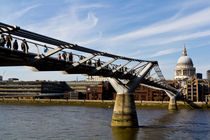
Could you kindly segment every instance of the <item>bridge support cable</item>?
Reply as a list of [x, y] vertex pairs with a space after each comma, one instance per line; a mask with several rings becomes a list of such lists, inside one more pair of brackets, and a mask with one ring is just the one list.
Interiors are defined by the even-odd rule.
[[161, 81], [165, 82], [165, 79], [160, 68], [158, 64], [154, 66], [154, 69]]

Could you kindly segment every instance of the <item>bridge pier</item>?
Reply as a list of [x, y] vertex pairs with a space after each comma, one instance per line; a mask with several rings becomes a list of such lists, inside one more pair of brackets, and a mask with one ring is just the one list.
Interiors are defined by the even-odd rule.
[[138, 122], [136, 110], [134, 99], [134, 96], [132, 92], [129, 92], [129, 90], [128, 86], [126, 86], [120, 81], [114, 78], [109, 78], [109, 81], [113, 87], [116, 91], [117, 92], [115, 102], [112, 118], [111, 125], [113, 127], [138, 127]]
[[138, 127], [138, 120], [136, 110], [134, 99], [134, 95], [131, 93], [117, 93], [115, 103], [112, 119], [111, 124], [112, 127]]
[[148, 72], [152, 69], [154, 64], [152, 63], [148, 63], [141, 72], [138, 77], [135, 78], [131, 80], [127, 83], [126, 84], [121, 82], [121, 81], [114, 78], [109, 78], [109, 81], [117, 93], [116, 97], [115, 102], [111, 124], [112, 127], [138, 127], [138, 120], [137, 116], [135, 103], [134, 98], [134, 94], [133, 94], [136, 88], [144, 77], [145, 77]]
[[176, 100], [175, 95], [174, 97], [170, 97], [169, 105], [168, 106], [168, 110], [177, 110], [178, 109]]
[[177, 105], [176, 98], [177, 95], [171, 92], [172, 91], [165, 90], [166, 94], [169, 96], [170, 100], [169, 101], [168, 110], [177, 110], [178, 109]]

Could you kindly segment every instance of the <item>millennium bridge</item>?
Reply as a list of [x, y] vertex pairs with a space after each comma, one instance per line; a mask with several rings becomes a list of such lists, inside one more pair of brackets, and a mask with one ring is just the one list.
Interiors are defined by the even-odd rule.
[[[181, 89], [176, 89], [166, 84], [165, 79], [160, 69], [157, 61], [153, 61], [130, 58], [88, 48], [56, 39], [33, 32], [25, 30], [17, 26], [8, 25], [4, 23], [0, 23], [0, 34], [5, 40], [0, 47], [0, 66], [27, 66], [35, 71], [61, 71], [66, 74], [86, 74], [90, 76], [99, 76], [108, 77], [109, 81], [117, 93], [113, 114], [112, 119], [111, 126], [124, 127], [138, 127], [138, 122], [133, 94], [136, 87], [140, 84], [144, 86], [165, 91], [170, 98], [168, 110], [177, 110], [176, 97], [181, 93]], [[21, 43], [22, 50], [17, 48], [19, 43]], [[62, 54], [63, 54], [64, 59], [60, 59]], [[76, 52], [78, 53], [72, 53], [72, 51]], [[69, 58], [67, 54], [71, 55]]]

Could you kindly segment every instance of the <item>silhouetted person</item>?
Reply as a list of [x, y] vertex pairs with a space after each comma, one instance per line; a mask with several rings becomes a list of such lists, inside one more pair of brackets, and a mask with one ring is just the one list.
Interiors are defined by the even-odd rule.
[[69, 56], [69, 61], [73, 62], [71, 61], [73, 61], [73, 57], [72, 52], [70, 52], [68, 58]]
[[64, 61], [65, 60], [66, 62], [67, 55], [68, 54], [64, 51], [62, 55]]
[[101, 66], [100, 57], [97, 61], [97, 67]]
[[3, 34], [1, 36], [0, 42], [0, 46], [3, 47], [5, 46], [6, 40]]
[[24, 38], [21, 44], [21, 49], [24, 51], [22, 52], [28, 53], [28, 49], [29, 49], [28, 45], [25, 39]]
[[45, 54], [48, 50], [47, 46], [45, 44], [44, 46], [44, 52]]
[[13, 44], [13, 46], [14, 50], [18, 50], [18, 43], [16, 39]]
[[59, 52], [58, 56], [58, 60], [61, 60], [61, 54]]
[[90, 58], [88, 61], [88, 65], [92, 65], [92, 62]]
[[6, 44], [7, 48], [10, 48], [11, 50], [12, 44], [12, 38], [10, 34], [6, 36]]

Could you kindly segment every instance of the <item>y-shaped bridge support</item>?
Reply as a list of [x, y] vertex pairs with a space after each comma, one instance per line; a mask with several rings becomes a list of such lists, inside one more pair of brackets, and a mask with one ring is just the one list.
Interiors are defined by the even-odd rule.
[[138, 127], [138, 121], [137, 117], [136, 110], [133, 93], [134, 91], [141, 81], [152, 68], [154, 64], [152, 63], [148, 63], [146, 67], [140, 72], [139, 76], [125, 84], [118, 80], [113, 78], [109, 78], [109, 81], [117, 93], [115, 103], [112, 119], [111, 126], [114, 127]]
[[178, 109], [176, 99], [177, 96], [181, 93], [182, 89], [180, 89], [177, 94], [172, 93], [171, 91], [165, 90], [165, 91], [170, 98], [168, 109], [171, 110], [177, 110]]
[[165, 91], [168, 96], [169, 96], [170, 100], [169, 101], [168, 110], [177, 110], [178, 109], [177, 105], [176, 98], [181, 92], [182, 89], [179, 90], [177, 94], [175, 94], [172, 92], [168, 90], [165, 90], [161, 88], [155, 87], [150, 85], [144, 84], [140, 84], [143, 86], [155, 89], [159, 90], [164, 90]]

